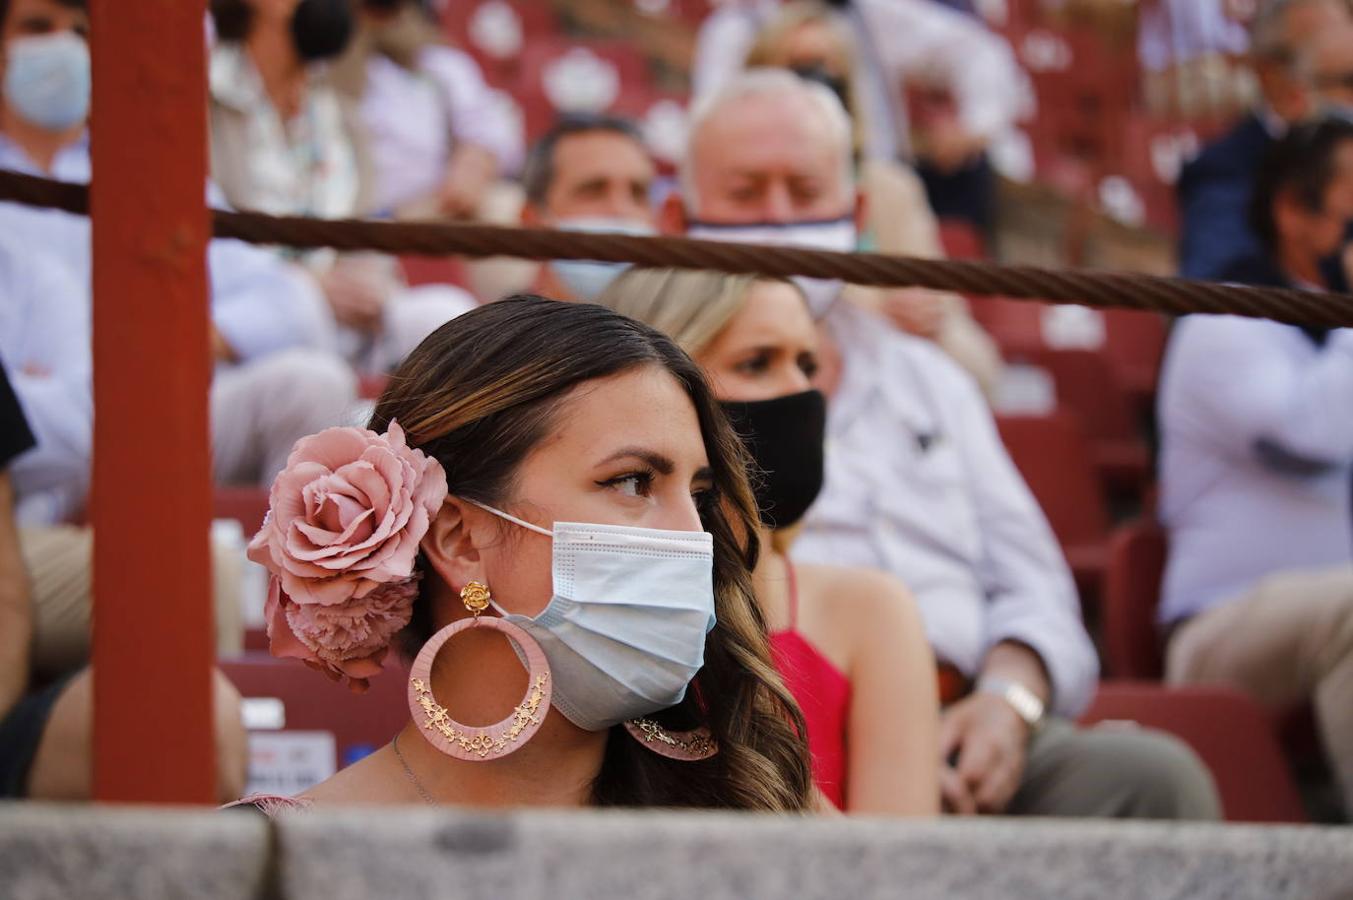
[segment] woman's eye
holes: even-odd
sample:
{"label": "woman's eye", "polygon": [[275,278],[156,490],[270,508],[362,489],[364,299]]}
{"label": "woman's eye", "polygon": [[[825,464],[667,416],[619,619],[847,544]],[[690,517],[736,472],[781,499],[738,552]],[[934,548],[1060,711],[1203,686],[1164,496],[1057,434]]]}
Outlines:
{"label": "woman's eye", "polygon": [[819,369],[819,364],[816,356],[809,354],[802,354],[798,360],[798,365],[802,373],[810,379],[816,375]]}
{"label": "woman's eye", "polygon": [[630,473],[603,482],[604,486],[611,487],[620,492],[623,496],[634,497],[645,497],[650,495],[653,477],[649,473]]}
{"label": "woman's eye", "polygon": [[769,370],[771,360],[769,354],[760,353],[740,363],[736,367],[737,371],[746,374],[763,374]]}

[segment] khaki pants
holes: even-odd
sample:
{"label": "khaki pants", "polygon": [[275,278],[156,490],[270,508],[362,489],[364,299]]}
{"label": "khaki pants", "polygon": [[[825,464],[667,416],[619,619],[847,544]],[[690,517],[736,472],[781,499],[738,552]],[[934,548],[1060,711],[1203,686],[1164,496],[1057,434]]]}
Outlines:
{"label": "khaki pants", "polygon": [[1353,565],[1325,569],[1278,573],[1263,580],[1247,594],[1199,614],[1176,629],[1167,652],[1167,680],[1177,684],[1224,684],[1243,689],[1274,709],[1312,698],[1319,727],[1343,793],[1345,807],[1353,816]]}
{"label": "khaki pants", "polygon": [[332,426],[343,424],[356,399],[356,377],[338,355],[310,349],[293,349],[272,354],[256,361],[221,368],[214,376],[211,393],[211,420],[214,476],[217,484],[269,484],[283,468],[296,440]]}
{"label": "khaki pants", "polygon": [[1010,815],[1181,820],[1215,820],[1221,818],[1221,802],[1209,771],[1188,746],[1172,736],[1148,729],[1106,724],[1080,729],[1063,720],[1049,720],[1031,740],[1022,782],[1006,811]]}
{"label": "khaki pants", "polygon": [[[21,551],[31,579],[35,621],[31,663],[34,675],[44,681],[80,669],[89,662],[90,647],[91,599],[92,529],[69,526],[20,529]],[[243,562],[235,548],[212,544],[214,611],[217,650],[220,655],[236,655],[242,650],[243,628],[239,593]],[[147,598],[147,615],[152,615],[157,598]]]}

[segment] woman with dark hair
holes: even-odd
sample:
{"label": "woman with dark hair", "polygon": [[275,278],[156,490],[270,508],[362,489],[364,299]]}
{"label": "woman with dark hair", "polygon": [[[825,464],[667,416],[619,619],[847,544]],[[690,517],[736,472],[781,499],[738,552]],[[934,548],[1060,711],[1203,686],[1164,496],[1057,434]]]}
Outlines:
{"label": "woman with dark hair", "polygon": [[[371,429],[333,429],[301,442],[273,488],[271,515],[249,551],[274,574],[268,612],[272,649],[361,688],[370,677],[398,677],[380,664],[395,639],[416,653],[408,690],[412,720],[391,743],[303,795],[299,804],[444,803],[484,806],[669,806],[784,811],[809,809],[813,800],[802,716],[771,666],[764,625],[751,593],[750,572],[757,560],[756,515],[742,451],[696,365],[661,333],[600,307],[520,296],[476,309],[430,335],[397,372],[371,419]],[[254,798],[256,806],[297,803]]]}

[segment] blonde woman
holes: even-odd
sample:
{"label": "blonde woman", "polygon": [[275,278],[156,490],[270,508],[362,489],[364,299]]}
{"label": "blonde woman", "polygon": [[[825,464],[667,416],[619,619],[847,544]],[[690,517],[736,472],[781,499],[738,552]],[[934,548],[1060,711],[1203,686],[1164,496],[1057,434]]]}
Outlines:
{"label": "blonde woman", "polygon": [[793,528],[815,498],[823,479],[825,399],[812,385],[818,364],[816,330],[802,293],[791,282],[700,272],[632,269],[613,282],[598,302],[667,333],[699,363],[758,467],[754,480],[764,552],[753,573],[754,593],[769,627],[775,663],[805,713],[815,780],[824,794],[846,812],[927,815],[938,813],[937,698],[934,661],[912,598],[897,580],[878,571],[792,564],[785,552]]}

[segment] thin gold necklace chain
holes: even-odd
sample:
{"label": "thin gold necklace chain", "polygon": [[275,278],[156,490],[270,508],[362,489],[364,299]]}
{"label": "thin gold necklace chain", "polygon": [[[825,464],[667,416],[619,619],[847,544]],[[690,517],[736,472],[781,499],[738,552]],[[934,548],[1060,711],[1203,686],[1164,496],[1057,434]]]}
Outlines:
{"label": "thin gold necklace chain", "polygon": [[398,743],[399,733],[397,733],[392,742],[392,748],[406,775],[423,800],[430,805],[436,805],[436,802],[415,774],[399,748]]}

